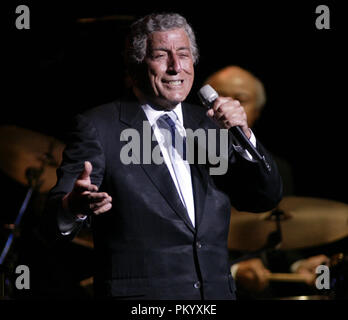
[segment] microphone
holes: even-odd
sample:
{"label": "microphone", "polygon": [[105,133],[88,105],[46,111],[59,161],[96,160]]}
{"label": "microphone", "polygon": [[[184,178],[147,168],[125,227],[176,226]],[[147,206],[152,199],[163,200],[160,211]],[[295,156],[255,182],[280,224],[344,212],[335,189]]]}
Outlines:
{"label": "microphone", "polygon": [[[229,130],[237,140],[241,146],[251,154],[253,158],[262,163],[266,169],[270,172],[271,168],[264,156],[262,156],[250,141],[245,134],[242,129],[238,126],[232,126]],[[207,84],[198,91],[198,95],[203,105],[209,109],[213,107],[214,102],[218,97],[217,93],[211,86]]]}

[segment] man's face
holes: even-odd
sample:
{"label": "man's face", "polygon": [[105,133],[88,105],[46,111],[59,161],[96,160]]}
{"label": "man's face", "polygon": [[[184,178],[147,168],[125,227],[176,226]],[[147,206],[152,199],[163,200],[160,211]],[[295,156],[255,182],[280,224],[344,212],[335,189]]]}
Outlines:
{"label": "man's face", "polygon": [[177,104],[185,100],[191,89],[194,78],[194,71],[192,55],[190,47],[190,41],[186,33],[183,29],[174,29],[167,31],[160,31],[152,33],[148,40],[148,49],[145,61],[147,68],[147,75],[150,85],[146,88],[144,93],[154,103],[161,108],[170,109],[174,108]]}

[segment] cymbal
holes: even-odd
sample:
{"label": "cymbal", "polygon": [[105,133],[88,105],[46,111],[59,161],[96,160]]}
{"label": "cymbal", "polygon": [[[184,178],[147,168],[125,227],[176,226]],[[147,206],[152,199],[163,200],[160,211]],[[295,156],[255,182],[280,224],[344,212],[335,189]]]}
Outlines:
{"label": "cymbal", "polygon": [[[283,213],[280,220],[280,224],[282,235],[282,240],[279,249],[297,249],[326,244],[343,238],[348,236],[348,205],[337,201],[317,198],[288,196],[283,198],[276,209]],[[232,209],[228,242],[228,246],[230,250],[253,251],[261,249],[266,243],[269,234],[277,229],[275,220],[270,218],[272,211],[258,214],[247,212],[242,212]]]}
{"label": "cymbal", "polygon": [[28,168],[38,170],[44,165],[42,174],[39,179],[42,183],[39,188],[39,192],[47,192],[56,184],[56,170],[62,160],[62,153],[65,145],[54,137],[49,136],[30,130],[11,125],[0,126],[0,169],[13,179],[22,184],[28,186],[29,182],[27,176]]}
{"label": "cymbal", "polygon": [[276,298],[273,300],[332,300],[332,298],[328,295],[310,295],[306,296],[294,296],[286,297]]}

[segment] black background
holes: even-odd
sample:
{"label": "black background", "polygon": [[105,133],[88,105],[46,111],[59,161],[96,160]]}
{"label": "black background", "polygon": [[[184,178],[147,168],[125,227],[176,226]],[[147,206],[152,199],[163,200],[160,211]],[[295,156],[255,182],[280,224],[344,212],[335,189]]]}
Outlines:
{"label": "black background", "polygon": [[[268,99],[265,110],[254,131],[258,139],[274,153],[288,160],[293,167],[296,194],[333,199],[348,203],[346,157],[346,101],[347,93],[345,12],[341,1],[227,1],[173,2],[169,4],[151,2],[117,1],[106,2],[50,1],[44,2],[14,1],[7,6],[2,51],[5,55],[2,61],[4,79],[1,124],[14,124],[63,139],[67,121],[73,114],[118,98],[124,92],[122,50],[127,26],[136,18],[151,12],[174,11],[184,15],[196,31],[201,58],[196,68],[196,80],[188,101],[197,102],[196,92],[208,75],[220,68],[233,64],[247,68],[264,82]],[[30,30],[17,30],[15,26],[16,15],[15,11],[17,4],[27,4],[30,9]],[[316,15],[315,10],[319,4],[328,4],[330,11],[330,30],[317,30],[315,26]],[[76,21],[80,18],[111,16],[120,15],[123,19],[81,24]]]}

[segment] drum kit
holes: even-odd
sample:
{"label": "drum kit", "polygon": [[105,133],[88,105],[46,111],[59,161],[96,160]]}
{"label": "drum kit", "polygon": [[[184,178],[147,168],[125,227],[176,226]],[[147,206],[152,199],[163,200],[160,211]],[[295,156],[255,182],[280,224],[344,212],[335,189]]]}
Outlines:
{"label": "drum kit", "polygon": [[27,192],[21,205],[18,213],[12,224],[5,224],[5,228],[10,230],[10,233],[5,244],[0,256],[0,267],[4,264],[7,256],[20,225],[22,218],[26,211],[34,192],[46,192],[55,185],[55,171],[61,160],[64,144],[55,139],[30,130],[13,126],[2,126],[0,129],[0,148],[1,152],[0,163],[0,170],[14,180],[27,187]]}
{"label": "drum kit", "polygon": [[[337,201],[316,198],[288,196],[283,198],[275,210],[258,214],[246,212],[242,212],[232,209],[228,242],[229,249],[245,252],[251,256],[270,247],[285,250],[291,250],[323,245],[334,242],[348,236],[348,205]],[[44,195],[56,184],[56,170],[62,160],[62,154],[65,144],[53,137],[27,129],[9,125],[0,127],[0,171],[29,190],[28,191],[17,216],[13,223],[1,227],[0,232],[6,228],[13,231],[19,226],[34,190]],[[338,253],[331,260],[331,267],[337,281],[346,284],[338,287],[343,294],[347,294],[347,258],[344,253]],[[284,273],[274,273],[269,276],[269,281],[284,282],[303,282],[307,279],[300,274]],[[92,249],[94,245],[90,231],[83,231],[73,241],[78,245]],[[3,263],[15,237],[14,231],[7,241],[4,248],[0,247],[0,268]],[[310,296],[287,297],[290,299],[305,300],[326,299],[331,299],[332,296],[314,295]]]}
{"label": "drum kit", "polygon": [[[280,202],[276,209],[271,211],[257,214],[248,212],[242,212],[232,209],[231,214],[228,244],[229,250],[245,253],[234,262],[244,261],[254,257],[258,257],[268,250],[297,251],[304,251],[309,248],[319,248],[335,244],[348,236],[348,205],[337,201],[325,199],[308,197],[286,196]],[[338,251],[330,256],[328,265],[330,280],[330,291],[326,290],[326,294],[318,294],[310,296],[291,296],[280,299],[299,300],[327,300],[348,298],[348,258],[346,253]],[[311,283],[315,286],[316,274],[311,275],[307,273],[271,273],[266,276],[270,282],[297,283]]]}
{"label": "drum kit", "polygon": [[[66,144],[53,137],[34,131],[12,125],[4,125],[0,127],[0,174],[8,181],[15,181],[21,188],[25,188],[26,192],[23,199],[17,199],[21,203],[19,212],[16,212],[10,223],[0,218],[3,223],[0,227],[0,299],[5,297],[5,290],[4,285],[13,265],[16,264],[16,254],[10,254],[16,250],[15,245],[16,239],[20,238],[27,227],[23,221],[31,203],[44,202],[49,191],[56,183],[56,171],[62,160],[62,154]],[[74,243],[85,248],[93,248],[93,241],[91,233],[82,230],[81,234],[73,240]],[[43,205],[39,205],[39,208],[35,207],[37,211],[42,210]]]}
{"label": "drum kit", "polygon": [[[62,160],[62,154],[65,147],[64,143],[53,137],[35,131],[11,125],[0,127],[0,149],[1,153],[0,160],[0,170],[13,180],[30,189],[34,189],[42,194],[47,194],[50,189],[57,183],[56,171]],[[90,235],[81,231],[81,236],[73,240],[77,243],[87,247],[93,248],[93,242]],[[14,228],[16,226],[6,225],[10,228]]]}
{"label": "drum kit", "polygon": [[348,236],[348,205],[337,201],[315,198],[304,197],[286,196],[281,201],[276,209],[272,211],[258,214],[232,210],[230,223],[229,246],[230,250],[253,251],[258,250],[262,245],[266,243],[268,235],[278,229],[277,224],[281,226],[282,239],[281,240],[281,248],[285,250],[290,249],[300,249],[306,247],[318,246],[333,242]]}

